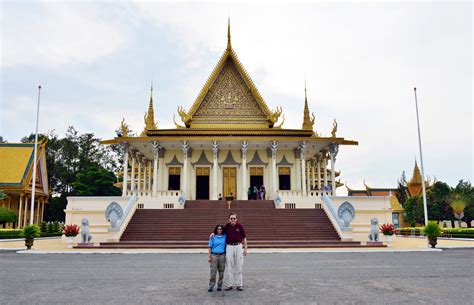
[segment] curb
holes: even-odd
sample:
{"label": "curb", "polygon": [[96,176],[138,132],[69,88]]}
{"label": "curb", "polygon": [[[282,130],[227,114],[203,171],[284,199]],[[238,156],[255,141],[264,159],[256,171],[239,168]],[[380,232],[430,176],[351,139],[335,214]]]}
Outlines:
{"label": "curb", "polygon": [[[264,250],[255,252],[251,252],[248,254],[285,254],[324,253],[392,253],[415,252],[443,252],[442,248],[429,249],[421,248],[419,249],[384,249],[372,250],[366,249],[356,250],[348,249],[326,250],[309,250],[305,251],[297,250],[288,251],[270,250]],[[145,252],[141,251],[131,251],[127,252],[111,251],[52,251],[30,250],[25,250],[23,249],[15,252],[19,254],[207,254],[208,252],[203,250],[197,251],[165,251],[149,251]]]}

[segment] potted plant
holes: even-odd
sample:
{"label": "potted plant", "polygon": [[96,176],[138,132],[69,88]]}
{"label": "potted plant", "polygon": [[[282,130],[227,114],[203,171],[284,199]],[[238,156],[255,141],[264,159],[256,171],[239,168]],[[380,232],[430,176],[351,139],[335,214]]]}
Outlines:
{"label": "potted plant", "polygon": [[72,248],[73,247],[74,239],[79,233],[79,227],[75,224],[71,224],[69,225],[65,225],[63,231],[64,234],[67,238],[68,248]]}
{"label": "potted plant", "polygon": [[428,238],[429,243],[433,249],[435,247],[437,243],[437,239],[441,234],[442,233],[441,229],[437,223],[436,221],[429,221],[427,225],[424,228],[424,233],[427,238]]}
{"label": "potted plant", "polygon": [[395,231],[394,226],[392,223],[385,223],[380,226],[379,229],[381,232],[385,237],[387,244],[388,247],[391,247],[392,243],[393,236]]}
{"label": "potted plant", "polygon": [[40,237],[40,231],[39,227],[33,224],[29,225],[28,225],[23,228],[19,236],[25,238],[25,245],[27,248],[27,250],[30,250],[33,245],[35,236],[36,237]]}

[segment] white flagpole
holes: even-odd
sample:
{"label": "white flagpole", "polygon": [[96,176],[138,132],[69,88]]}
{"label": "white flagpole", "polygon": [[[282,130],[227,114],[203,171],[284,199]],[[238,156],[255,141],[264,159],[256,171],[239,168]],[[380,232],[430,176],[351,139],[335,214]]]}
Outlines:
{"label": "white flagpole", "polygon": [[33,174],[32,183],[32,194],[31,198],[30,215],[30,219],[29,224],[32,225],[34,220],[34,207],[35,193],[36,179],[37,157],[38,134],[39,109],[40,105],[40,94],[41,86],[38,86],[38,99],[37,104],[36,125],[35,135],[34,156]]}
{"label": "white flagpole", "polygon": [[424,215],[425,225],[429,224],[428,223],[428,217],[427,206],[426,195],[425,180],[423,162],[422,148],[421,141],[421,137],[419,120],[418,105],[417,101],[416,86],[414,89],[415,100],[416,112],[417,119],[418,133],[419,146],[420,156],[421,167],[422,185],[423,205],[424,211]]}

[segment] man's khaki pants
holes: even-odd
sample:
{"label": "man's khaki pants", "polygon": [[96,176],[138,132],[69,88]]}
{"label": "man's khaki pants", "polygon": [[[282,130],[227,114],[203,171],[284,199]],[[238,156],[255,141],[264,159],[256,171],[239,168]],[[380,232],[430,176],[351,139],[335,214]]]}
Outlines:
{"label": "man's khaki pants", "polygon": [[236,245],[226,245],[226,260],[225,275],[224,284],[225,288],[231,287],[234,285],[238,287],[242,287],[243,283],[242,277],[243,257],[243,248],[241,244]]}

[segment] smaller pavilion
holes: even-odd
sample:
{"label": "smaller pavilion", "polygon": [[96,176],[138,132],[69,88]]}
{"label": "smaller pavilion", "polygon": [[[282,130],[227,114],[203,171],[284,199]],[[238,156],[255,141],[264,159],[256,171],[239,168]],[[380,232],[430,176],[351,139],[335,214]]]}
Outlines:
{"label": "smaller pavilion", "polygon": [[[22,228],[30,222],[32,190],[32,184],[34,157],[34,143],[0,143],[0,190],[3,190],[7,196],[5,199],[0,201],[0,207],[7,208],[16,213],[18,216],[17,222],[5,225],[6,228]],[[48,199],[50,195],[48,184],[48,179],[46,161],[46,141],[38,142],[37,161],[37,166],[33,223],[39,225],[43,218],[45,205],[48,204]]]}

